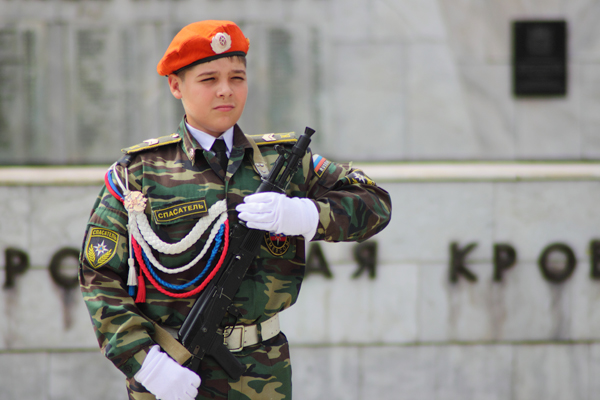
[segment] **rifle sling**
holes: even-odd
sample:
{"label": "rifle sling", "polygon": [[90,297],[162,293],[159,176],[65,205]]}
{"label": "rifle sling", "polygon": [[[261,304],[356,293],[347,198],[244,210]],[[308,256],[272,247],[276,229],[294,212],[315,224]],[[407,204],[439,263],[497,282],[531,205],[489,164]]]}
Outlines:
{"label": "rifle sling", "polygon": [[253,149],[253,158],[254,164],[253,166],[255,170],[262,178],[266,178],[269,173],[269,166],[263,156],[255,141],[250,137],[246,136],[247,140],[251,145]]}
{"label": "rifle sling", "polygon": [[[155,329],[155,333],[151,337],[167,354],[181,365],[184,365],[193,355],[177,340],[167,331],[154,321],[142,314],[145,318],[153,324]],[[253,149],[254,167],[256,172],[259,173],[262,177],[266,177],[269,172],[268,165],[264,159],[258,147],[252,138],[247,137]]]}
{"label": "rifle sling", "polygon": [[[173,359],[181,365],[185,364],[192,358],[192,354],[176,339],[170,333],[155,322],[140,312],[142,316],[153,324],[154,328],[154,334],[150,336]],[[254,140],[250,137],[246,136],[253,149],[254,168],[264,179],[269,173],[269,167],[260,150]],[[212,350],[217,353],[227,352],[229,356],[232,356],[224,344],[220,343],[218,347]],[[227,363],[228,373],[238,368],[234,365]],[[229,359],[229,357],[222,357],[225,359]],[[234,372],[241,374],[238,370]]]}
{"label": "rifle sling", "polygon": [[172,358],[181,365],[184,365],[193,355],[177,340],[166,330],[159,325],[154,321],[142,314],[143,317],[152,323],[155,329],[154,334],[151,335],[152,339]]}

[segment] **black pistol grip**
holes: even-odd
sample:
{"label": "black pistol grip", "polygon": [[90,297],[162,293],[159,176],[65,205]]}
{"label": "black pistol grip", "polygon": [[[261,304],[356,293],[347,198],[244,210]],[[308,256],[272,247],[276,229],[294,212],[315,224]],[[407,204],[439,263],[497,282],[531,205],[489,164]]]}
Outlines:
{"label": "black pistol grip", "polygon": [[241,363],[227,348],[224,343],[218,343],[212,347],[207,354],[215,359],[215,360],[232,379],[238,380],[246,370],[246,366]]}

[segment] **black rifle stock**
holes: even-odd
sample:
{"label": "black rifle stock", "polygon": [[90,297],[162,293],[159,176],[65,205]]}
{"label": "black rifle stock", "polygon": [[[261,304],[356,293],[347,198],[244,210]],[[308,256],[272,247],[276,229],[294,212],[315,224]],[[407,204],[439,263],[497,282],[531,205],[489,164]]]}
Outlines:
{"label": "black rifle stock", "polygon": [[[207,355],[212,356],[233,379],[238,379],[246,369],[227,348],[224,343],[224,333],[221,324],[226,312],[237,314],[236,310],[230,309],[233,299],[239,288],[249,266],[258,254],[264,231],[248,228],[242,222],[238,222],[231,228],[229,240],[229,248],[223,265],[218,273],[199,296],[181,327],[178,333],[179,340],[192,356],[185,366],[196,372],[199,371],[200,361]],[[265,192],[273,192],[284,193],[307,150],[314,130],[307,128],[290,151],[281,148],[277,149],[279,155],[267,178],[263,180],[256,193]]]}

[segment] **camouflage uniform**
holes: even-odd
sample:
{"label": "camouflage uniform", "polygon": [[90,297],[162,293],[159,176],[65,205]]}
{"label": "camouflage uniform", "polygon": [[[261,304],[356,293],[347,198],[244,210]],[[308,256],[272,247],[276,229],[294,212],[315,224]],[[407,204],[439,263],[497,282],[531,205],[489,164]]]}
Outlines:
{"label": "camouflage uniform", "polygon": [[[238,220],[235,208],[245,196],[255,192],[261,181],[255,166],[254,151],[250,141],[254,140],[267,164],[271,165],[277,157],[272,140],[293,144],[296,138],[290,134],[250,139],[235,125],[234,140],[226,176],[213,153],[203,150],[189,133],[182,121],[177,135],[164,138],[156,145],[129,149],[133,156],[128,169],[129,189],[141,191],[148,199],[145,212],[152,228],[163,241],[171,243],[181,240],[214,202],[226,198],[229,222],[234,223]],[[126,289],[128,265],[127,213],[120,202],[104,187],[98,197],[89,220],[81,258],[80,285],[93,322],[96,335],[104,353],[128,378],[128,388],[131,399],[154,399],[132,376],[138,371],[153,340],[154,327],[141,313],[162,326],[179,329],[195,298],[180,299],[168,297],[146,282],[146,302],[136,304]],[[319,224],[314,240],[339,241],[365,240],[381,230],[389,223],[391,209],[389,195],[357,169],[323,160],[316,169],[309,151],[287,190],[287,196],[315,199],[319,213]],[[243,314],[237,324],[259,324],[295,303],[299,292],[305,270],[305,245],[303,237],[272,238],[266,233],[259,255],[250,267],[234,302]],[[291,399],[291,370],[287,340],[281,333],[273,338],[235,354],[248,368],[240,380],[234,381],[209,357],[204,359],[200,373],[202,380],[198,399]],[[164,266],[171,267],[186,264],[198,254],[206,239],[207,233],[188,251],[177,256],[154,254]],[[157,272],[168,283],[179,284],[192,280],[203,266],[199,266],[175,276]],[[234,316],[226,316],[226,324],[236,323]],[[103,252],[95,252],[101,240]]]}

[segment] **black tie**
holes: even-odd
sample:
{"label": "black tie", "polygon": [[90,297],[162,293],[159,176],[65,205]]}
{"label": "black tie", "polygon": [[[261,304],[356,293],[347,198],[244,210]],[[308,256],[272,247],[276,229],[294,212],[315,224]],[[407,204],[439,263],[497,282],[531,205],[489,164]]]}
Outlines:
{"label": "black tie", "polygon": [[226,172],[227,170],[228,159],[227,154],[227,147],[224,141],[225,140],[218,140],[218,139],[213,142],[212,150],[215,154],[217,158],[222,169]]}

